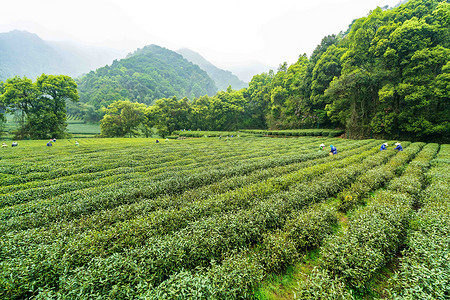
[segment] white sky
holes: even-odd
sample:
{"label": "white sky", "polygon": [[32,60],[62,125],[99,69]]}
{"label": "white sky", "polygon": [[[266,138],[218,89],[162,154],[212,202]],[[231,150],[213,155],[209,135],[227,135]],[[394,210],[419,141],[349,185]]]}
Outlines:
{"label": "white sky", "polygon": [[257,62],[276,67],[283,62],[294,63],[300,54],[305,53],[309,56],[324,36],[346,30],[353,19],[363,17],[378,6],[395,6],[400,0],[229,0],[225,1],[207,0],[80,0],[73,1],[61,0],[1,0],[0,11],[0,33],[16,29],[29,31],[37,34],[45,40],[75,40],[84,43],[118,48],[131,52],[137,48],[150,44],[156,44],[174,50],[184,47],[192,49],[217,66],[225,69],[250,62]]}

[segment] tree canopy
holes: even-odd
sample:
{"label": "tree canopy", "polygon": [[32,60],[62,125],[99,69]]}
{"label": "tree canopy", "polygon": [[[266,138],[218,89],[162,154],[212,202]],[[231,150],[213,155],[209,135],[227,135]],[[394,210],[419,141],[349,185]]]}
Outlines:
{"label": "tree canopy", "polygon": [[150,45],[138,50],[126,58],[119,61],[115,60],[111,65],[92,71],[78,80],[80,96],[80,102],[92,105],[98,109],[105,107],[117,100],[128,100],[149,105],[158,99],[175,96],[179,98],[186,97],[191,99],[206,95],[214,95],[217,91],[214,81],[202,70],[196,65],[189,62],[179,54],[164,48],[154,45]]}
{"label": "tree canopy", "polygon": [[[411,0],[404,4],[392,9],[375,8],[368,16],[355,20],[346,32],[324,37],[309,59],[306,55],[300,55],[298,61],[291,65],[282,62],[276,72],[265,73],[254,76],[247,88],[237,91],[229,89],[214,96],[199,97],[185,104],[183,121],[175,118],[165,131],[171,133],[171,127],[216,130],[227,130],[239,128],[265,128],[280,129],[322,127],[344,127],[348,136],[354,138],[381,137],[448,141],[450,129],[450,103],[449,99],[450,73],[450,3],[440,0]],[[170,103],[167,98],[155,102],[154,115],[167,115],[167,111],[161,110],[161,105]]]}
{"label": "tree canopy", "polygon": [[15,132],[16,138],[21,138],[44,139],[55,137],[60,138],[65,136],[66,120],[66,100],[75,102],[79,100],[77,89],[77,85],[73,79],[64,75],[48,75],[42,74],[35,82],[25,77],[14,77],[7,80],[3,85],[0,101],[7,112],[18,114],[20,119],[19,129]]}

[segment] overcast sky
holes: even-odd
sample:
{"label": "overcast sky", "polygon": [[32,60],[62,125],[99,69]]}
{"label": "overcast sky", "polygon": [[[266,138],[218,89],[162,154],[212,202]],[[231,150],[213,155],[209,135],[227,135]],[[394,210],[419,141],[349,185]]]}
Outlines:
{"label": "overcast sky", "polygon": [[37,34],[45,40],[74,40],[85,43],[118,48],[131,52],[137,48],[150,44],[156,44],[174,50],[184,47],[192,49],[217,66],[226,69],[237,65],[257,62],[275,67],[283,62],[294,63],[300,54],[305,53],[309,56],[324,36],[346,30],[353,19],[365,16],[378,6],[395,6],[400,0],[229,0],[225,1],[205,0],[78,0],[74,1],[56,0],[2,0],[0,8],[0,33],[16,29],[29,31]]}

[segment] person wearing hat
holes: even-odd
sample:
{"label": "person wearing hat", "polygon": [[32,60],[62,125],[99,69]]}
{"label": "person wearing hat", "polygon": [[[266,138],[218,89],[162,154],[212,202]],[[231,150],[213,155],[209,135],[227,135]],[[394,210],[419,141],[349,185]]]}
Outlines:
{"label": "person wearing hat", "polygon": [[330,155],[336,155],[337,154],[337,150],[335,146],[331,145],[330,146]]}
{"label": "person wearing hat", "polygon": [[326,145],[322,143],[321,145],[320,143],[320,150],[324,150],[325,146]]}
{"label": "person wearing hat", "polygon": [[395,150],[402,151],[403,151],[403,149],[400,143],[398,142],[394,144],[396,145]]}
{"label": "person wearing hat", "polygon": [[387,143],[383,143],[381,146],[380,151],[388,149],[387,148],[388,144]]}
{"label": "person wearing hat", "polygon": [[48,146],[52,146],[52,142],[54,141],[50,140],[46,145]]}

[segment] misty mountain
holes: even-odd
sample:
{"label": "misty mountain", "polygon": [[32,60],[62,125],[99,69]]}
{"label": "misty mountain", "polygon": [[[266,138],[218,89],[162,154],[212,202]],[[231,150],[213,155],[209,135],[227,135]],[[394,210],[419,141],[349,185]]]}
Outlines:
{"label": "misty mountain", "polygon": [[228,71],[218,68],[208,61],[198,53],[187,48],[183,48],[176,51],[178,53],[182,55],[186,59],[194,64],[198,65],[202,69],[208,73],[208,74],[214,81],[219,90],[225,91],[230,84],[234,90],[239,90],[248,86],[247,84],[241,80],[235,75]]}
{"label": "misty mountain", "polygon": [[61,74],[76,77],[91,70],[104,65],[109,64],[115,59],[124,57],[126,53],[113,49],[89,46],[87,46],[73,42],[64,42],[44,41],[38,35],[24,31],[15,30],[7,33],[0,33],[0,81],[15,76],[25,76],[34,79],[43,73],[56,75]]}
{"label": "misty mountain", "polygon": [[116,59],[120,59],[126,57],[127,53],[126,51],[111,48],[87,45],[71,41],[47,41],[47,43],[53,47],[59,54],[64,59],[72,62],[73,74],[70,76],[77,77],[96,69],[112,63]]}
{"label": "misty mountain", "polygon": [[247,82],[250,82],[254,75],[260,74],[263,73],[267,73],[271,70],[277,71],[276,70],[278,69],[261,63],[255,62],[250,62],[245,64],[234,66],[229,68],[231,72],[232,72],[238,76],[243,80]]}
{"label": "misty mountain", "polygon": [[152,104],[154,100],[175,96],[179,98],[186,97],[191,98],[216,94],[217,90],[214,82],[203,69],[185,59],[182,55],[170,50],[154,45],[150,45],[138,50],[121,60],[116,60],[111,64],[88,73],[77,81],[80,95],[80,101],[92,105],[98,109],[118,100],[128,100],[148,104]]}

